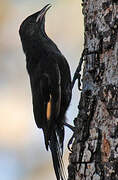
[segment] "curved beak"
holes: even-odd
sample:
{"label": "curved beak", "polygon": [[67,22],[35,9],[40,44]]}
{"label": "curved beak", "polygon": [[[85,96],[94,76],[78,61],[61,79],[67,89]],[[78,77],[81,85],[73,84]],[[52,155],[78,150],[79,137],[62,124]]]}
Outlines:
{"label": "curved beak", "polygon": [[36,23],[37,22],[43,18],[48,10],[49,9],[51,8],[51,4],[47,4],[45,7],[40,10],[38,15],[36,19]]}

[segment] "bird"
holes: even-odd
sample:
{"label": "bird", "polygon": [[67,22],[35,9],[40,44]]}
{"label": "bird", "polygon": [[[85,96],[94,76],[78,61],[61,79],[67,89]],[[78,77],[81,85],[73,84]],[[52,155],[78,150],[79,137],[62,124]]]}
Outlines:
{"label": "bird", "polygon": [[48,36],[45,29],[45,16],[47,11],[51,8],[51,4],[47,4],[47,5],[37,12],[27,17],[21,24],[19,29],[19,33],[22,45],[23,50],[26,57],[26,67],[29,77],[31,86],[32,100],[34,117],[36,124],[38,128],[43,130],[45,146],[46,150],[50,149],[52,156],[53,165],[57,180],[64,180],[66,179],[64,170],[63,159],[62,160],[63,154],[63,146],[65,133],[64,132],[64,124],[66,124],[66,112],[70,104],[72,93],[71,78],[71,74],[69,65],[66,59],[57,46]]}

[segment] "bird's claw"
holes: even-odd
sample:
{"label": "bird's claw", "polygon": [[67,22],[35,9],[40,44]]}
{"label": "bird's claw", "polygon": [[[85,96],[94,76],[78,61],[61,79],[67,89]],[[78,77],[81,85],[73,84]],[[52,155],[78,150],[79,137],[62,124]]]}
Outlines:
{"label": "bird's claw", "polygon": [[72,152],[72,147],[71,149],[70,144],[71,146],[74,138],[74,134],[73,134],[69,141],[67,145],[68,150],[71,152]]}

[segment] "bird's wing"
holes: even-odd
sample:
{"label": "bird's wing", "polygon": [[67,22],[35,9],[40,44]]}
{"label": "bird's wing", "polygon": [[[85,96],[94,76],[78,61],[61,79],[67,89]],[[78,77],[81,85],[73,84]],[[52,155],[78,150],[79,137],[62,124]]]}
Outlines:
{"label": "bird's wing", "polygon": [[48,70],[40,76],[39,85],[40,83],[39,87],[41,96],[44,106],[42,108],[44,107],[45,108],[43,112],[45,112],[45,115],[46,121],[48,125],[48,140],[49,142],[52,132],[52,131],[55,127],[56,123],[56,120],[59,115],[60,111],[61,97],[61,78],[59,69],[57,64],[53,64],[55,65],[52,65],[51,70]]}
{"label": "bird's wing", "polygon": [[[50,74],[46,73],[42,74],[42,76],[40,78],[40,90],[42,98],[44,102],[45,105],[46,103],[46,116],[47,120],[51,120],[52,116],[56,118],[57,118],[57,115],[58,117],[60,111],[61,95],[60,78],[60,74],[58,70],[59,79],[58,77],[58,84],[57,82],[53,84],[51,83],[53,83],[52,79],[54,79],[50,77]],[[55,88],[54,85],[54,84],[56,84]]]}
{"label": "bird's wing", "polygon": [[65,57],[61,54],[56,54],[55,57],[57,61],[61,77],[61,101],[60,116],[61,119],[65,117],[64,116],[68,107],[69,106],[72,94],[71,83],[71,78],[70,69],[67,61]]}

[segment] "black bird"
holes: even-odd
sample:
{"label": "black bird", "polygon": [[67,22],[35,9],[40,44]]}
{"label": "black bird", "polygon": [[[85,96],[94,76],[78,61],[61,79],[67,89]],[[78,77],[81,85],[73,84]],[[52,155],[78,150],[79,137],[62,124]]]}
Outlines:
{"label": "black bird", "polygon": [[49,3],[44,8],[30,16],[25,19],[21,24],[19,32],[24,52],[26,56],[26,65],[27,69],[30,79],[32,95],[33,109],[35,121],[38,127],[38,128],[42,128],[44,135],[46,149],[50,148],[52,156],[54,169],[56,174],[57,180],[64,180],[65,178],[62,158],[63,152],[64,131],[65,115],[66,112],[71,100],[71,78],[69,66],[65,58],[60,51],[56,45],[47,35],[45,31],[45,15],[47,11],[51,6]]}

